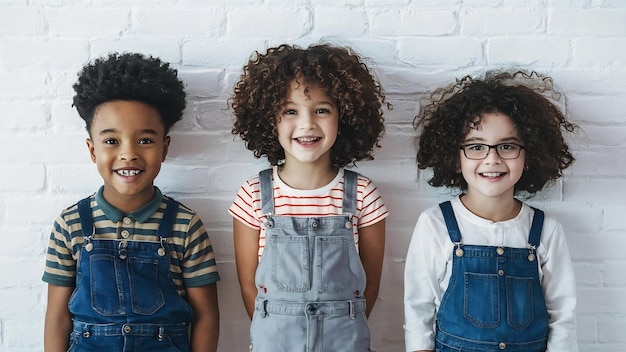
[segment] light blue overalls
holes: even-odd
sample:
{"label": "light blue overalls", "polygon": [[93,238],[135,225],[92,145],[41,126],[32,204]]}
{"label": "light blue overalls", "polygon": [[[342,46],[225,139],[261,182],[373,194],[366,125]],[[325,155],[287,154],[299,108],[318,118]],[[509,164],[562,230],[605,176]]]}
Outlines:
{"label": "light blue overalls", "polygon": [[536,249],[539,245],[544,216],[541,210],[535,209],[528,241],[530,248],[520,248],[468,245],[461,244],[461,234],[450,202],[440,203],[450,238],[455,244],[453,259],[452,274],[437,315],[436,351],[445,352],[452,351],[475,352],[503,351],[524,352],[537,352],[546,350],[549,320],[543,292],[539,278]]}
{"label": "light blue overalls", "polygon": [[71,334],[69,351],[189,351],[188,328],[192,318],[193,312],[190,306],[178,293],[170,275],[170,252],[166,240],[176,218],[178,203],[170,198],[158,229],[160,242],[142,242],[136,241],[95,239],[92,214],[88,197],[78,203],[79,212],[83,234],[85,238],[77,266],[76,287],[69,301],[69,308],[73,318],[73,330]]}
{"label": "light blue overalls", "polygon": [[260,180],[262,211],[267,216],[265,248],[257,269],[255,279],[258,290],[251,328],[251,350],[255,352],[318,352],[369,351],[370,336],[365,313],[366,304],[363,294],[366,283],[365,273],[354,242],[353,226],[353,215],[356,209],[357,174],[348,170],[344,172],[343,215],[316,217],[295,217],[275,215],[271,170],[264,170],[259,173]]}

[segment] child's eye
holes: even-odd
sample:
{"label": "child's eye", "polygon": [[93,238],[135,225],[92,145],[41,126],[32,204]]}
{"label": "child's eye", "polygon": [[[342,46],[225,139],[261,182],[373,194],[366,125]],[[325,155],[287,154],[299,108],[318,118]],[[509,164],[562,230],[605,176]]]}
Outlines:
{"label": "child's eye", "polygon": [[298,113],[293,109],[287,109],[283,111],[283,115],[295,115]]}
{"label": "child's eye", "polygon": [[484,150],[486,146],[482,144],[472,144],[474,145],[469,145],[466,147],[470,150],[476,151],[480,151]]}
{"label": "child's eye", "polygon": [[102,142],[105,144],[109,144],[111,145],[118,144],[117,141],[117,140],[110,138],[108,139],[106,139]]}
{"label": "child's eye", "polygon": [[152,144],[153,142],[153,140],[148,138],[144,138],[139,140],[139,144]]}
{"label": "child's eye", "polygon": [[511,151],[519,149],[517,148],[519,147],[515,144],[510,144],[504,143],[499,145],[500,149],[506,151]]}
{"label": "child's eye", "polygon": [[325,114],[330,113],[330,110],[326,108],[318,108],[320,109],[316,109],[315,113],[318,114]]}

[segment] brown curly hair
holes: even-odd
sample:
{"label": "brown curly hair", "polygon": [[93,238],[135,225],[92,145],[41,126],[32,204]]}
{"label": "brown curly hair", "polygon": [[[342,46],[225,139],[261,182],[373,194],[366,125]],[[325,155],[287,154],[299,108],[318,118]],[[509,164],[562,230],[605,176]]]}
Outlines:
{"label": "brown curly hair", "polygon": [[357,161],[373,159],[373,148],[378,147],[384,131],[384,120],[381,105],[385,102],[390,110],[392,106],[386,102],[381,85],[358,55],[350,49],[326,44],[312,45],[305,49],[290,45],[284,44],[277,47],[269,48],[265,54],[255,52],[243,69],[243,73],[234,88],[234,93],[229,102],[236,118],[231,133],[240,136],[249,150],[253,151],[255,158],[266,155],[271,165],[276,165],[285,158],[285,153],[278,140],[277,130],[278,114],[285,99],[291,82],[295,79],[302,80],[305,85],[313,85],[323,88],[339,109],[339,134],[331,150],[331,164],[336,167],[342,167]]}
{"label": "brown curly hair", "polygon": [[413,121],[414,128],[418,131],[418,148],[416,161],[419,169],[433,168],[433,177],[427,182],[432,186],[458,187],[464,192],[467,188],[467,183],[459,171],[460,159],[459,147],[472,126],[479,124],[481,115],[485,113],[500,113],[510,117],[517,129],[526,149],[525,171],[515,186],[516,193],[525,192],[532,195],[550,183],[562,176],[562,171],[571,165],[575,160],[563,136],[563,131],[572,132],[579,127],[568,121],[560,109],[551,102],[544,94],[551,93],[551,98],[558,100],[560,95],[554,88],[552,78],[534,71],[530,72],[520,70],[514,72],[488,71],[483,78],[464,77],[449,86],[435,91],[423,101],[420,113]]}

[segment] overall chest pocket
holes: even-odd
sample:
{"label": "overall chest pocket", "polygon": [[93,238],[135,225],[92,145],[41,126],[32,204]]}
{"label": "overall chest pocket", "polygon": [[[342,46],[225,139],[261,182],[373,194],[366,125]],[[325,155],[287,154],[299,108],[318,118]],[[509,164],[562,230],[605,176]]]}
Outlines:
{"label": "overall chest pocket", "polygon": [[534,279],[531,277],[506,277],[506,284],[507,308],[507,321],[510,326],[518,330],[525,330],[534,320],[535,303],[533,297],[534,297],[533,286],[535,286]]}
{"label": "overall chest pocket", "polygon": [[159,283],[159,259],[138,258],[130,257],[124,260],[120,260],[116,256],[107,254],[90,256],[90,281],[92,309],[102,315],[106,316],[127,315],[126,300],[130,298],[132,313],[143,315],[153,314],[163,306],[165,302]]}
{"label": "overall chest pocket", "polygon": [[464,276],[464,315],[467,320],[477,327],[486,328],[496,328],[500,323],[500,316],[499,277],[495,274],[486,274],[466,272]]}
{"label": "overall chest pocket", "polygon": [[100,314],[105,316],[122,315],[126,314],[124,288],[122,274],[123,265],[117,263],[115,255],[105,254],[95,254],[89,257],[89,265],[91,304],[93,310]]}
{"label": "overall chest pocket", "polygon": [[[163,292],[160,283],[166,281],[159,277],[159,270],[164,277],[169,277],[168,272],[167,263],[160,263],[160,260],[156,258],[129,258],[129,277],[132,305],[132,309],[134,313],[142,315],[150,315],[156,313],[165,303]],[[161,265],[161,270],[158,269]]]}
{"label": "overall chest pocket", "polygon": [[464,313],[465,317],[476,326],[484,328],[496,328],[500,323],[500,299],[506,299],[506,319],[509,326],[518,330],[525,330],[534,320],[534,313],[535,307],[533,287],[535,283],[532,277],[521,277],[507,276],[504,281],[504,292],[500,294],[500,281],[498,275],[492,274],[465,273],[465,290]]}
{"label": "overall chest pocket", "polygon": [[350,283],[350,270],[349,253],[350,245],[354,247],[354,242],[350,241],[345,237],[331,236],[320,236],[315,238],[315,256],[314,261],[316,273],[315,277],[319,278],[319,292],[344,292]]}
{"label": "overall chest pocket", "polygon": [[283,291],[292,292],[303,292],[309,290],[311,286],[310,281],[309,252],[309,241],[307,237],[303,236],[279,236],[273,235],[266,252],[271,255],[272,279],[278,288]]}

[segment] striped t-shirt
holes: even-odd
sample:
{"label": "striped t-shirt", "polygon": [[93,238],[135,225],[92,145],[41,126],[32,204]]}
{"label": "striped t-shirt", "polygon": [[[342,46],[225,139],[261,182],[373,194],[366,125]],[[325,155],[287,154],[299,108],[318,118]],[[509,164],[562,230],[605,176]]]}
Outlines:
{"label": "striped t-shirt", "polygon": [[[312,190],[300,190],[289,187],[277,176],[277,170],[275,166],[272,171],[275,215],[302,217],[316,217],[342,214],[344,179],[343,180],[344,170],[340,169],[336,177],[326,186]],[[259,250],[258,254],[260,259],[265,245],[265,229],[264,224],[266,217],[261,208],[260,189],[260,182],[257,174],[242,184],[234,202],[229,209],[229,213],[236,219],[246,225],[256,230],[260,230],[259,237]],[[376,223],[382,220],[389,215],[377,188],[370,179],[359,174],[357,180],[357,194],[356,213],[353,218],[354,240],[358,250],[358,230]]]}
{"label": "striped t-shirt", "polygon": [[[174,224],[167,240],[171,251],[170,272],[180,295],[185,296],[185,287],[198,287],[213,283],[219,280],[215,258],[209,237],[199,216],[192,210],[180,203]],[[106,201],[102,194],[102,188],[90,198],[95,233],[93,239],[100,239],[159,242],[157,231],[166,206],[167,199],[155,186],[155,195],[150,203],[130,214],[124,214]],[[72,287],[76,285],[76,274],[77,264],[84,239],[77,203],[63,211],[55,221],[50,237],[43,280],[48,283],[60,286]]]}

